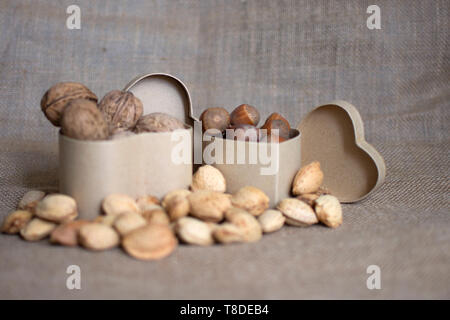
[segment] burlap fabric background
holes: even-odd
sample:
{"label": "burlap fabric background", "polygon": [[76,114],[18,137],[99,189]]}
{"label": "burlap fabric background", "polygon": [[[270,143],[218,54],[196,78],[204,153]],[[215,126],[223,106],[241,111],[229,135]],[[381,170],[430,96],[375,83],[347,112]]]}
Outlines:
{"label": "burlap fabric background", "polygon": [[[27,243],[14,236],[0,235],[0,298],[267,298],[282,299],[325,298],[450,298],[449,131],[450,111],[449,1],[157,1],[76,1],[81,8],[82,30],[67,30],[65,9],[75,1],[6,1],[0,3],[0,219],[14,208],[22,195],[29,189],[55,189],[57,185],[57,132],[42,115],[38,103],[46,89],[58,81],[71,80],[83,82],[101,97],[111,89],[121,88],[136,75],[147,72],[168,72],[180,77],[191,90],[196,116],[207,106],[224,106],[230,110],[240,103],[247,102],[259,107],[263,116],[278,110],[296,124],[311,108],[334,99],[345,99],[358,107],[365,122],[366,138],[384,155],[388,170],[386,182],[380,190],[361,203],[344,206],[344,225],[336,230],[315,226],[304,229],[288,227],[253,244],[203,248],[182,246],[168,259],[157,262],[140,262],[130,258],[117,249],[101,253],[50,246],[47,242]],[[82,290],[66,290],[66,266],[78,264],[82,271]],[[381,267],[382,290],[368,290],[366,268],[373,264]],[[366,28],[367,8],[371,3],[381,7],[381,31]]]}

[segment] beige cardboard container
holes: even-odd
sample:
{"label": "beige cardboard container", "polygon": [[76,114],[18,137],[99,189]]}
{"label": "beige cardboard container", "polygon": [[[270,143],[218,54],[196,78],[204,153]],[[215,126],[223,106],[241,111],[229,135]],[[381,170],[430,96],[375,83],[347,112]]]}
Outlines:
{"label": "beige cardboard container", "polygon": [[110,193],[123,193],[135,197],[148,194],[160,197],[164,196],[169,191],[180,188],[186,188],[191,184],[193,167],[192,163],[193,129],[192,107],[189,92],[184,84],[178,79],[170,75],[157,73],[144,75],[136,78],[124,88],[133,93],[142,100],[144,108],[143,115],[154,112],[164,112],[174,116],[186,123],[186,129],[178,133],[184,136],[183,149],[190,155],[188,160],[181,163],[173,163],[171,154],[178,149],[181,140],[173,141],[172,132],[152,133],[143,133],[115,140],[97,141],[80,141],[59,135],[59,174],[60,192],[72,196],[77,202],[80,218],[89,219],[96,217],[100,212],[102,199]]}
{"label": "beige cardboard container", "polygon": [[323,186],[327,188],[342,202],[350,203],[361,200],[377,189],[384,181],[386,170],[383,158],[374,147],[365,141],[363,123],[358,111],[353,105],[344,101],[334,101],[328,104],[313,109],[301,122],[293,134],[293,138],[279,144],[279,152],[277,157],[279,164],[279,171],[272,175],[261,175],[260,169],[267,166],[259,161],[254,164],[236,164],[236,150],[240,144],[244,147],[246,154],[245,159],[248,159],[249,148],[253,145],[259,146],[264,144],[259,143],[228,140],[217,137],[210,142],[203,142],[203,151],[216,139],[220,141],[228,141],[234,151],[234,163],[226,164],[225,160],[227,152],[227,147],[218,148],[218,158],[221,163],[209,163],[216,167],[224,174],[227,184],[227,192],[233,193],[245,186],[250,185],[262,189],[270,198],[270,206],[274,207],[280,200],[291,196],[291,186],[296,173],[303,166],[313,161],[319,161],[324,174]]}
{"label": "beige cardboard container", "polygon": [[[296,173],[300,169],[301,163],[301,142],[299,133],[296,129],[292,129],[290,140],[280,143],[275,143],[236,141],[219,137],[212,137],[210,142],[207,141],[203,143],[203,152],[208,151],[207,147],[217,140],[223,147],[215,148],[215,152],[210,153],[220,161],[209,163],[204,157],[204,162],[212,165],[221,171],[226,180],[228,193],[233,193],[245,186],[253,186],[258,188],[265,192],[270,199],[270,206],[273,207],[281,200],[290,196],[290,192],[292,181]],[[259,157],[261,152],[272,158],[272,164],[278,163],[278,170],[273,170],[264,157]],[[239,163],[238,158],[240,154],[237,150],[245,150],[245,163]],[[250,151],[253,148],[258,155],[257,160],[250,163]],[[279,150],[271,149],[272,146]],[[227,156],[231,159],[227,162]]]}
{"label": "beige cardboard container", "polygon": [[386,173],[386,168],[383,158],[376,149],[365,140],[363,121],[356,107],[345,101],[338,100],[315,108],[305,116],[297,128],[301,131],[302,154],[302,165],[315,161],[319,161],[324,175],[323,185],[331,191],[341,202],[350,203],[362,200],[381,186],[384,181]]}

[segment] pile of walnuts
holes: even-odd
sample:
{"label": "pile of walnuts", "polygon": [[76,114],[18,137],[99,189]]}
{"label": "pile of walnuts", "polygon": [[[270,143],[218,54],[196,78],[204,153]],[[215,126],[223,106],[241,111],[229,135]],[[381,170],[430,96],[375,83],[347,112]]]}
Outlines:
{"label": "pile of walnuts", "polygon": [[108,92],[99,103],[96,95],[88,88],[81,83],[73,82],[61,82],[48,89],[41,100],[41,109],[49,121],[54,125],[61,128],[61,133],[68,137],[81,140],[102,140],[118,138],[144,132],[164,132],[186,128],[182,121],[163,113],[154,113],[143,115],[143,105],[140,99],[134,96],[132,92],[116,90]]}

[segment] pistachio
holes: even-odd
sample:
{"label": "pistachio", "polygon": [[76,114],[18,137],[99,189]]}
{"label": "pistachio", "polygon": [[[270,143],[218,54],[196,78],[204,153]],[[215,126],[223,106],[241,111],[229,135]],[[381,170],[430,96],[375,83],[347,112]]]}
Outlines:
{"label": "pistachio", "polygon": [[131,197],[127,195],[123,194],[109,194],[103,201],[102,206],[103,212],[107,215],[117,215],[128,212],[134,212],[139,213],[139,208],[135,200]]}
{"label": "pistachio", "polygon": [[20,230],[20,234],[25,240],[30,241],[37,241],[45,238],[55,229],[57,225],[55,223],[43,220],[39,218],[33,218],[27,225]]}
{"label": "pistachio", "polygon": [[4,220],[1,228],[1,232],[9,234],[15,234],[19,232],[22,228],[28,224],[31,219],[32,219],[33,215],[31,212],[23,210],[18,210],[9,214]]}
{"label": "pistachio", "polygon": [[285,222],[285,218],[281,212],[277,210],[267,210],[257,218],[261,226],[264,233],[267,233],[274,232],[282,228]]}
{"label": "pistachio", "polygon": [[208,224],[200,220],[194,218],[188,217],[184,217],[177,220],[175,227],[176,232],[179,237],[182,241],[186,243],[204,246],[211,245],[214,241],[212,236],[212,232]]}
{"label": "pistachio", "polygon": [[247,186],[242,188],[232,196],[231,203],[232,201],[233,206],[244,209],[254,216],[258,216],[266,210],[269,206],[269,199],[267,195],[261,190],[257,188],[251,186]]}
{"label": "pistachio", "polygon": [[292,192],[294,195],[298,195],[312,193],[316,192],[319,188],[323,181],[324,176],[322,170],[321,172],[320,163],[315,161],[303,167],[299,170],[294,178],[292,186]]}
{"label": "pistachio", "polygon": [[277,209],[281,211],[285,215],[286,219],[286,223],[290,225],[303,227],[318,223],[318,220],[312,208],[304,202],[294,198],[288,198],[283,200],[277,205]]}
{"label": "pistachio", "polygon": [[97,251],[109,249],[115,247],[119,244],[119,236],[113,228],[103,224],[97,223],[90,223],[82,226],[79,230],[79,241],[81,245],[88,249]]}
{"label": "pistachio", "polygon": [[50,221],[58,223],[69,221],[74,219],[78,216],[77,210],[77,206],[75,200],[71,197],[66,195],[60,194],[50,194],[41,200],[36,206],[35,211],[37,217]]}
{"label": "pistachio", "polygon": [[73,220],[75,221],[70,221],[62,224],[56,227],[52,232],[50,236],[50,242],[66,246],[76,246],[78,243],[78,233],[80,228],[85,225],[91,222],[84,220]]}
{"label": "pistachio", "polygon": [[243,241],[248,242],[255,242],[261,239],[262,235],[262,230],[260,225],[258,221],[254,216],[243,210],[238,208],[231,208],[226,211],[225,216],[228,221],[233,224],[237,226],[242,230],[243,234]]}
{"label": "pistachio", "polygon": [[190,203],[190,211],[191,215],[207,222],[219,222],[223,219],[224,213],[227,209],[231,207],[230,198],[226,195],[222,193],[214,191],[204,190],[198,190],[189,195],[188,199]]}
{"label": "pistachio", "polygon": [[200,167],[193,176],[193,180],[191,186],[192,191],[201,190],[208,190],[220,192],[226,192],[226,182],[224,177],[222,173],[216,168],[210,165],[205,165]]}
{"label": "pistachio", "polygon": [[34,213],[35,208],[38,202],[42,200],[45,196],[45,192],[37,190],[32,190],[25,193],[25,194],[20,201],[18,205],[18,209],[23,210],[27,210]]}
{"label": "pistachio", "polygon": [[130,232],[147,224],[147,222],[141,214],[134,212],[130,212],[128,213],[124,213],[118,216],[113,225],[117,232],[122,236],[123,236]]}
{"label": "pistachio", "polygon": [[238,242],[243,242],[244,240],[244,234],[243,230],[239,227],[231,223],[227,222],[226,222],[217,226],[213,232],[213,235],[216,241],[223,244],[228,244]]}
{"label": "pistachio", "polygon": [[125,251],[130,255],[138,259],[145,260],[155,260],[164,258],[173,252],[177,245],[177,240],[172,231],[169,227],[159,224],[150,224],[135,230],[127,234],[122,241],[122,245]]}
{"label": "pistachio", "polygon": [[335,228],[341,225],[343,220],[342,209],[339,200],[335,197],[331,195],[323,195],[318,198],[315,202],[315,210],[318,218],[320,222],[324,223],[327,227]]}

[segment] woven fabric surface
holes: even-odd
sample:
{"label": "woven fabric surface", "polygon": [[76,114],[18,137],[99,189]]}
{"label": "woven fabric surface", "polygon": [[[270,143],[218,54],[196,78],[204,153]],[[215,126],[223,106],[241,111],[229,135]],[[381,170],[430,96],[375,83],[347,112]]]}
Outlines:
{"label": "woven fabric surface", "polygon": [[[450,177],[449,173],[450,67],[449,1],[375,1],[381,10],[381,30],[369,30],[366,25],[368,7],[373,1],[240,1],[76,1],[81,10],[81,30],[66,29],[67,8],[73,1],[41,1],[5,0],[0,2],[0,200],[0,219],[13,210],[24,193],[30,189],[58,190],[57,130],[44,118],[39,105],[41,97],[50,86],[61,81],[80,81],[101,97],[110,90],[120,88],[137,75],[148,72],[166,72],[180,77],[190,89],[196,117],[205,107],[222,106],[230,110],[244,102],[257,106],[265,117],[276,110],[296,124],[314,107],[336,99],[346,100],[357,107],[364,121],[366,137],[384,157],[388,169],[385,184],[364,201],[344,206],[344,224],[335,231],[319,225],[308,228],[286,227],[254,244],[206,247],[181,246],[167,259],[156,262],[141,262],[128,257],[119,249],[98,253],[49,245],[47,241],[28,243],[14,236],[0,235],[0,298],[76,298],[223,299],[395,298],[450,298]],[[82,269],[82,290],[68,290],[66,268],[74,263]],[[378,265],[381,270],[381,290],[369,290],[366,285],[369,265]]]}

